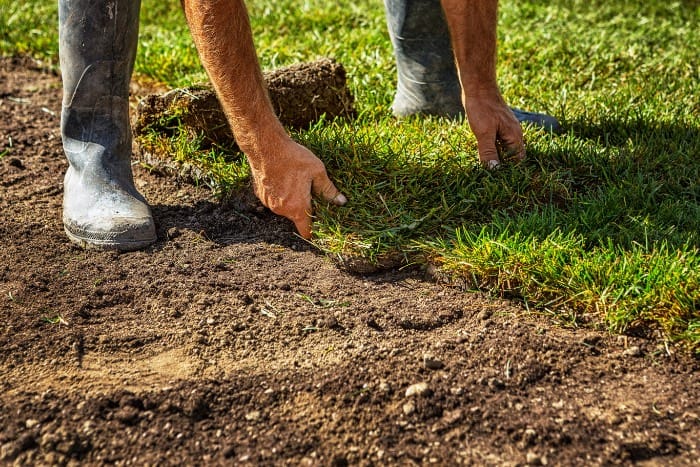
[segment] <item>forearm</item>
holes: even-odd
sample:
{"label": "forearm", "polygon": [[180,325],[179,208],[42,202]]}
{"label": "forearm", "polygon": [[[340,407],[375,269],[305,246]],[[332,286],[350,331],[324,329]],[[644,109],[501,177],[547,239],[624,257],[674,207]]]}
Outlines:
{"label": "forearm", "polygon": [[238,144],[248,157],[251,164],[258,168],[266,162],[263,158],[269,155],[261,146],[286,137],[286,132],[275,115],[269,100],[254,47],[248,14],[243,0],[182,0],[183,8],[196,46],[203,64],[218,95]]}
{"label": "forearm", "polygon": [[466,97],[483,93],[497,91],[496,70],[496,37],[498,0],[441,0],[450,31],[454,51],[462,87]]}
{"label": "forearm", "polygon": [[477,139],[480,159],[489,169],[499,165],[498,142],[505,148],[509,158],[521,161],[525,156],[525,150],[522,130],[511,109],[508,108],[499,91],[496,78],[496,56],[497,0],[441,0],[450,31],[451,38],[462,88],[462,97],[469,124]]}

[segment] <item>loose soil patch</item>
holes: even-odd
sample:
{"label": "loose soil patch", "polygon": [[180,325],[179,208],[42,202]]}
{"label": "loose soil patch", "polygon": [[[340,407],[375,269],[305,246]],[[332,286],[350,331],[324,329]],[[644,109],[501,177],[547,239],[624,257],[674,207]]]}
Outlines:
{"label": "loose soil patch", "polygon": [[0,271],[0,464],[214,464],[367,465],[401,464],[556,465],[698,465],[700,424],[698,361],[643,338],[620,338],[589,330],[567,330],[512,303],[426,282],[420,270],[389,271],[373,275],[349,275],[295,235],[290,224],[262,209],[248,191],[223,202],[212,198],[208,191],[135,167],[138,186],[150,201],[158,224],[158,242],[144,251],[126,254],[81,250],[66,240],[61,223],[62,178],[66,168],[59,134],[60,78],[28,59],[0,59],[0,154],[0,191],[2,255]]}

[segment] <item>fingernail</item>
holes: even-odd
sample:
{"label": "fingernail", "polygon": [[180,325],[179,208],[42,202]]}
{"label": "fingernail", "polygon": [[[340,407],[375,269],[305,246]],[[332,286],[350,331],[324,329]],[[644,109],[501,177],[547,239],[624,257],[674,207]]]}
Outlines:
{"label": "fingernail", "polygon": [[490,170],[494,169],[500,165],[500,163],[499,161],[494,159],[495,160],[488,160],[484,162],[485,165],[488,170]]}
{"label": "fingernail", "polygon": [[343,205],[347,203],[347,199],[342,193],[338,193],[333,199],[333,203],[337,205]]}

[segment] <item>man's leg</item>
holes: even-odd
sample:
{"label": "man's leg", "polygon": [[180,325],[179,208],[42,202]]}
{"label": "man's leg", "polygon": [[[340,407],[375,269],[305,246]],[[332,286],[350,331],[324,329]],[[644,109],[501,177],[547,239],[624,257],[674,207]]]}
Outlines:
{"label": "man's leg", "polygon": [[[395,54],[398,78],[396,94],[392,108],[395,115],[400,117],[416,114],[436,115],[453,117],[465,113],[461,101],[461,90],[448,28],[440,0],[384,0],[388,27]],[[559,128],[559,124],[555,118],[547,115],[512,109],[517,119],[522,123],[530,123],[556,132]]]}
{"label": "man's leg", "polygon": [[71,240],[84,246],[127,251],[143,248],[156,240],[154,223],[150,209],[143,197],[134,186],[131,164],[131,151],[132,137],[129,119],[129,84],[137,46],[140,0],[59,0],[59,44],[63,89],[63,104],[61,118],[61,130],[63,145],[69,164],[64,183],[63,220],[66,233]]}

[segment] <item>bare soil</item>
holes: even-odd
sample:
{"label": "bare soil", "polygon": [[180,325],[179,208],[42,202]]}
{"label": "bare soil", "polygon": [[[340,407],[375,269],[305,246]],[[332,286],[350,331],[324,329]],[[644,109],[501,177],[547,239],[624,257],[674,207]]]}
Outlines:
{"label": "bare soil", "polygon": [[[394,270],[368,275],[350,275],[292,233],[292,225],[262,209],[249,192],[221,202],[205,190],[135,167],[137,185],[151,202],[158,225],[158,242],[147,250],[127,254],[82,250],[68,242],[61,224],[62,178],[66,168],[59,135],[60,78],[29,59],[0,59],[0,154],[1,255],[0,278],[0,464],[89,465],[101,464],[356,465],[470,464],[483,465],[698,465],[700,459],[699,361],[649,338],[612,336],[589,329],[568,329],[515,303],[465,292],[426,280],[422,270]],[[134,95],[147,92],[135,86]]]}

